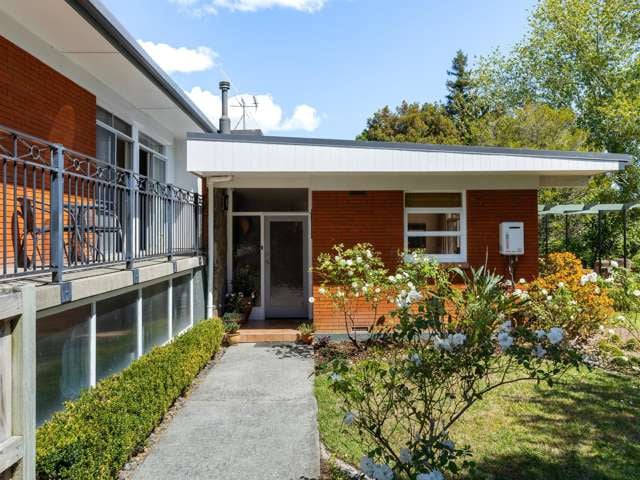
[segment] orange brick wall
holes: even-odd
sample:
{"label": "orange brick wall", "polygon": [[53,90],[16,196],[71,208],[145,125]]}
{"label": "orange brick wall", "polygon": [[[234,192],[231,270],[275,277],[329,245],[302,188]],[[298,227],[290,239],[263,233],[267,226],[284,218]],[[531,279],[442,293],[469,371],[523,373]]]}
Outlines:
{"label": "orange brick wall", "polygon": [[[312,196],[312,237],[314,261],[321,252],[328,252],[336,243],[344,243],[347,247],[360,242],[370,242],[382,256],[383,260],[390,270],[395,268],[398,251],[404,248],[404,212],[403,191],[370,191],[365,194],[357,194],[341,191],[313,191]],[[537,192],[533,190],[479,190],[467,192],[467,251],[468,265],[477,267],[485,263],[485,256],[488,251],[488,267],[501,274],[506,275],[506,261],[499,253],[499,223],[505,221],[523,221],[525,225],[525,255],[521,256],[516,265],[516,277],[534,278],[537,274],[538,221],[537,212]],[[344,320],[318,292],[318,281],[314,277],[314,323],[318,331],[344,331]],[[365,307],[358,311],[357,325],[368,326],[372,320],[372,316]]]}
{"label": "orange brick wall", "polygon": [[88,155],[95,155],[96,141],[96,97],[0,35],[0,124],[54,142],[63,144],[67,147]]}
{"label": "orange brick wall", "polygon": [[499,254],[499,223],[506,221],[524,221],[525,239],[525,254],[519,257],[515,267],[515,276],[516,280],[523,277],[529,280],[537,276],[538,272],[538,231],[537,190],[474,190],[467,192],[467,259],[470,266],[477,267],[484,264],[486,259],[489,269],[494,270],[502,275],[507,275],[507,268],[506,258]]}

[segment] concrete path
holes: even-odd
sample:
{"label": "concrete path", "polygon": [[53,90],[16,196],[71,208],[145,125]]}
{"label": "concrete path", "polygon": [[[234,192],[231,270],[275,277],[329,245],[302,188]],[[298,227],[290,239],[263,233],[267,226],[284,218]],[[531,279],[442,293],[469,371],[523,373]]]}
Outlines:
{"label": "concrete path", "polygon": [[316,418],[317,408],[313,390],[313,363],[311,350],[307,347],[291,344],[266,344],[241,344],[228,348],[218,364],[211,369],[186,402],[133,476],[134,480],[192,479],[259,480],[273,479],[284,480],[319,479],[320,462],[319,441]]}

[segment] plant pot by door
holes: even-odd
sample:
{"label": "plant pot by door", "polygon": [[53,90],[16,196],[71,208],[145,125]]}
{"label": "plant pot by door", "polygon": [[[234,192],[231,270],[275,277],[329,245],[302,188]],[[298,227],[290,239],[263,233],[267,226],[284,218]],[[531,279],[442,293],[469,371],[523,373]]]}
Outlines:
{"label": "plant pot by door", "polygon": [[240,333],[235,332],[237,333],[230,333],[226,334],[226,343],[229,345],[235,345],[239,343],[240,341]]}

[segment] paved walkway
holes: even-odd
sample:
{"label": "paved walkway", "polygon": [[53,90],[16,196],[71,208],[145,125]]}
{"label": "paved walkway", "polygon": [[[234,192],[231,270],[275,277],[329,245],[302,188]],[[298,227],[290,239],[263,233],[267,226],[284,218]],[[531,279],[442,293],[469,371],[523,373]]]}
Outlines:
{"label": "paved walkway", "polygon": [[319,440],[316,417],[317,408],[313,390],[313,363],[310,348],[292,344],[266,344],[241,344],[227,349],[218,365],[211,369],[176,415],[162,436],[133,476],[134,480],[192,479],[259,480],[271,479],[286,480],[311,479],[319,478]]}

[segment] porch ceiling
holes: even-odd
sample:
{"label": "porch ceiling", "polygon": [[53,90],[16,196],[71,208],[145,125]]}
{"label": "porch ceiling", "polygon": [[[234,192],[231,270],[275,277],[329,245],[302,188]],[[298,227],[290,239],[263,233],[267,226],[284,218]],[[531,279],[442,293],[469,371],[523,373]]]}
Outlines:
{"label": "porch ceiling", "polygon": [[344,173],[367,174],[408,174],[421,173],[460,174],[525,174],[549,177],[584,177],[605,172],[621,170],[632,160],[628,155],[600,153],[568,152],[482,147],[372,142],[261,136],[204,134],[192,133],[187,135],[187,170],[205,176],[240,174],[267,174],[271,175]]}

